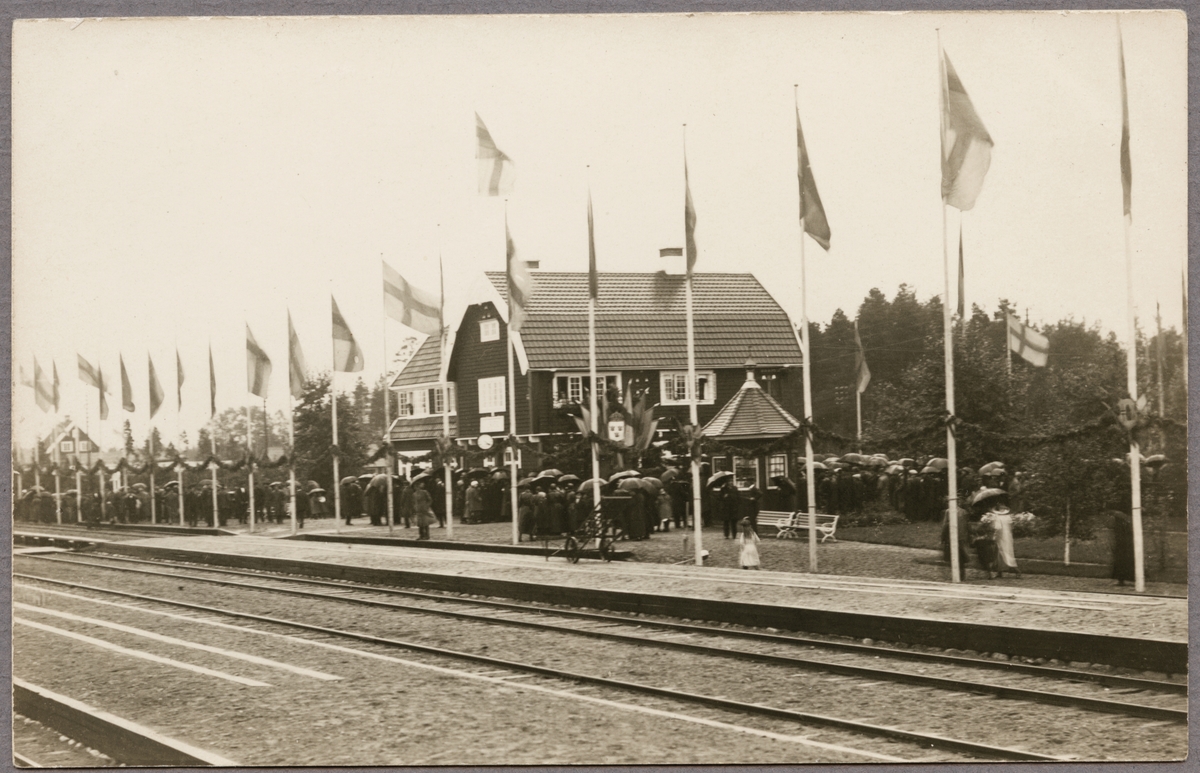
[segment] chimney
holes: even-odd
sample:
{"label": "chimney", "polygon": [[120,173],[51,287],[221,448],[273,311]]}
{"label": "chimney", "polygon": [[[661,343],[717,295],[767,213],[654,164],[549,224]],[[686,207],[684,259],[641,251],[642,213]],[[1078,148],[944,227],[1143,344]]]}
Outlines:
{"label": "chimney", "polygon": [[751,382],[756,382],[755,371],[757,366],[756,363],[752,357],[748,357],[744,365],[746,372],[746,381]]}
{"label": "chimney", "polygon": [[526,260],[526,264],[529,270],[540,270],[540,260]]}
{"label": "chimney", "polygon": [[683,249],[679,247],[669,247],[659,249],[660,265],[660,269],[669,275],[680,275],[685,273],[685,266],[683,258]]}

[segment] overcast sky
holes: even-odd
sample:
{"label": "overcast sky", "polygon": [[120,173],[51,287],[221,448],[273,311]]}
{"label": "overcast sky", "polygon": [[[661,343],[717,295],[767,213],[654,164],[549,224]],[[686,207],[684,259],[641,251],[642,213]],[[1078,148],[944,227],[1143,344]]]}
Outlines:
{"label": "overcast sky", "polygon": [[[440,253],[450,307],[459,309],[480,271],[504,268],[504,201],[476,193],[475,111],[517,167],[507,215],[520,253],[551,270],[586,270],[586,198],[589,184],[595,203],[597,246],[601,270],[655,271],[658,248],[682,244],[684,123],[690,179],[698,216],[699,271],[751,271],[799,321],[799,244],[793,83],[797,89],[811,165],[833,231],[830,253],[808,241],[809,317],[824,322],[839,307],[852,314],[871,287],[891,296],[906,282],[925,300],[943,289],[939,146],[938,34],[996,147],[976,208],[963,214],[967,300],[992,309],[1001,296],[1014,301],[1038,323],[1074,316],[1124,336],[1126,305],[1118,148],[1120,144],[1117,13],[963,13],[270,18],[17,21],[13,40],[13,368],[58,362],[63,410],[82,422],[89,403],[93,433],[107,445],[126,416],[140,434],[149,426],[146,359],[151,354],[169,397],[155,421],[168,439],[208,419],[207,344],[215,350],[219,408],[246,404],[244,323],[274,359],[270,408],[287,406],[286,311],[290,308],[312,369],[330,366],[330,292],[365,350],[369,382],[385,361],[379,261],[382,257],[411,281],[437,290]],[[1122,14],[1132,141],[1135,289],[1141,324],[1152,325],[1157,300],[1166,326],[1179,326],[1186,247],[1186,26],[1181,12]],[[97,429],[96,394],[77,379],[76,352],[102,365],[115,392],[103,438]],[[31,389],[15,388],[14,440],[27,443],[54,420],[34,407]],[[120,409],[117,355],[123,352],[133,382],[137,414]],[[174,347],[186,367],[183,415],[175,411]],[[393,348],[407,331],[389,321],[386,334]],[[956,240],[960,213],[949,209],[948,228]]]}

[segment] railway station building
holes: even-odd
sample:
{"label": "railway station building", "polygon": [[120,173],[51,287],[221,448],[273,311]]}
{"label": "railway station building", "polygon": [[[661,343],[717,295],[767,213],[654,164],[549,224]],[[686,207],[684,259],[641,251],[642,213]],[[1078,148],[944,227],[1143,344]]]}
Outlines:
{"label": "railway station building", "polygon": [[[390,437],[399,452],[410,456],[430,451],[443,430],[442,411],[450,412],[451,434],[462,445],[477,449],[488,444],[484,436],[501,437],[512,432],[536,446],[546,437],[578,432],[568,412],[572,404],[588,405],[590,385],[588,357],[588,273],[533,271],[533,287],[523,328],[515,335],[515,417],[510,417],[507,372],[507,293],[505,272],[487,272],[474,289],[466,309],[450,337],[446,382],[440,379],[441,343],[435,336],[427,339],[390,385],[398,412]],[[788,315],[751,273],[696,273],[692,281],[699,422],[710,423],[744,387],[747,360],[754,360],[757,386],[787,415],[802,414],[801,350],[796,330]],[[660,271],[653,273],[600,273],[596,315],[597,375],[603,390],[647,390],[656,416],[688,422],[685,276]],[[675,421],[660,421],[660,438],[674,431]],[[504,464],[499,454],[491,463]]]}

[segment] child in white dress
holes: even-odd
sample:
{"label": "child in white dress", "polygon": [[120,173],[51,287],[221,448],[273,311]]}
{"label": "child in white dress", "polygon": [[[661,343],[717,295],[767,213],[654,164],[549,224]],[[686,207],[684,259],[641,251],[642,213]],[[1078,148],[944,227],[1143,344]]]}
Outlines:
{"label": "child in white dress", "polygon": [[739,556],[741,569],[760,570],[760,561],[757,546],[759,539],[749,518],[744,516],[739,523],[739,533],[737,538],[740,548]]}

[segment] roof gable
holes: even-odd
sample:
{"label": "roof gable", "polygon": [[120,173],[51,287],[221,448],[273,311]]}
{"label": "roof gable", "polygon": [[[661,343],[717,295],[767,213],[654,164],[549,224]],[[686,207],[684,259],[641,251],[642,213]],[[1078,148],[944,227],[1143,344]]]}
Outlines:
{"label": "roof gable", "polygon": [[748,378],[741,388],[704,427],[703,434],[708,437],[727,439],[743,439],[781,437],[789,434],[799,427],[800,422],[781,406],[752,379]]}
{"label": "roof gable", "polygon": [[439,381],[441,362],[441,336],[428,336],[413,356],[392,381],[390,386],[394,388],[429,383],[435,383]]}
{"label": "roof gable", "polygon": [[[597,304],[597,366],[603,369],[676,369],[686,367],[686,277],[659,273],[601,273]],[[697,366],[703,368],[740,367],[751,354],[759,363],[769,366],[799,365],[802,357],[794,328],[785,312],[752,274],[695,274],[693,281],[693,309]],[[535,272],[533,276],[533,290],[520,338],[531,369],[581,369],[587,367],[587,330],[588,276],[586,272]],[[507,298],[504,272],[487,272],[487,277],[506,304]]]}

